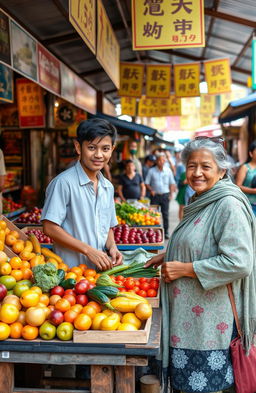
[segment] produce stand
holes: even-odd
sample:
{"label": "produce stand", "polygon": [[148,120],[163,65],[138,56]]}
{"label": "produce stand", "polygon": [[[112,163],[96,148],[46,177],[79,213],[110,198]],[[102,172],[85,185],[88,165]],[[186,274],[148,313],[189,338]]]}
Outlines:
{"label": "produce stand", "polygon": [[[26,341],[22,340],[7,340],[1,342],[0,373],[0,392],[9,393],[16,393],[20,392],[25,393],[37,393],[42,392],[46,393],[61,392],[60,390],[27,388],[14,388],[14,363],[20,363],[62,365],[91,365],[91,393],[113,393],[115,388],[115,393],[135,393],[135,366],[147,366],[149,357],[158,355],[160,350],[161,313],[161,309],[154,309],[148,344],[85,344],[53,340],[47,342],[40,340]],[[65,390],[66,393],[74,393],[74,390]]]}

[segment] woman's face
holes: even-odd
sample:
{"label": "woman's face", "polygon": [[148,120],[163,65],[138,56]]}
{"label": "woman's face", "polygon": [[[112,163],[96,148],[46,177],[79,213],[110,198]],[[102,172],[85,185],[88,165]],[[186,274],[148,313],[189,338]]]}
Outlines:
{"label": "woman's face", "polygon": [[256,149],[255,149],[251,152],[249,152],[250,158],[251,156],[252,161],[255,161],[256,163]]}
{"label": "woman's face", "polygon": [[223,177],[226,171],[224,170],[219,170],[211,152],[205,149],[201,149],[192,153],[189,158],[186,169],[186,176],[188,183],[198,195],[211,189],[216,183],[219,180]]}

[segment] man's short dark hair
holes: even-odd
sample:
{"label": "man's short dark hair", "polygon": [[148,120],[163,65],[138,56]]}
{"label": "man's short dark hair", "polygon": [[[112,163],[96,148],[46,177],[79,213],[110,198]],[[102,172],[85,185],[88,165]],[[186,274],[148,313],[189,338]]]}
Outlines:
{"label": "man's short dark hair", "polygon": [[129,159],[127,160],[126,160],[124,165],[125,165],[126,168],[128,164],[133,163],[133,161]]}
{"label": "man's short dark hair", "polygon": [[105,120],[98,118],[90,118],[92,119],[85,120],[81,122],[77,128],[77,139],[81,146],[83,142],[84,141],[88,141],[90,142],[97,138],[101,139],[107,136],[110,136],[113,146],[114,144],[117,136],[117,132],[115,127],[109,122]]}

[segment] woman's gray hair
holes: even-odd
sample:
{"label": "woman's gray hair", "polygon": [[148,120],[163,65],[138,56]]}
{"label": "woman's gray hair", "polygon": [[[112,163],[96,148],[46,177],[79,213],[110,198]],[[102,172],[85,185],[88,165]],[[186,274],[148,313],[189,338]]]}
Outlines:
{"label": "woman's gray hair", "polygon": [[204,150],[208,150],[212,155],[214,160],[218,166],[219,170],[225,170],[228,175],[230,171],[230,163],[227,157],[227,153],[221,143],[219,143],[215,142],[210,139],[204,138],[206,139],[196,139],[191,141],[186,144],[181,154],[181,158],[183,163],[186,165],[192,153],[196,151],[204,149]]}

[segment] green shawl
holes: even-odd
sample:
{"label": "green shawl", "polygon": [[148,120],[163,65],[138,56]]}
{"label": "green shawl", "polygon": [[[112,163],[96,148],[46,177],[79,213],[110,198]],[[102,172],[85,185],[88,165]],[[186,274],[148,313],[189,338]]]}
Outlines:
{"label": "green shawl", "polygon": [[[253,341],[253,337],[256,332],[256,265],[255,261],[256,243],[256,235],[255,218],[251,208],[251,206],[247,198],[237,186],[233,184],[228,177],[225,177],[219,181],[209,190],[202,194],[193,198],[192,203],[185,207],[183,219],[176,228],[168,244],[165,256],[165,261],[169,261],[173,260],[173,255],[174,251],[176,234],[188,223],[195,220],[195,218],[199,211],[205,209],[209,205],[227,196],[233,196],[243,203],[245,207],[246,216],[251,228],[251,233],[248,233],[248,237],[252,235],[252,239],[253,248],[252,252],[254,257],[253,269],[250,275],[242,279],[242,285],[243,291],[240,296],[243,296],[243,320],[241,321],[243,334],[243,342],[247,353]],[[168,367],[169,361],[169,354],[170,338],[169,325],[170,315],[168,285],[163,282],[161,288],[161,296],[163,316],[162,341],[162,350],[161,355],[163,363],[163,368]]]}

